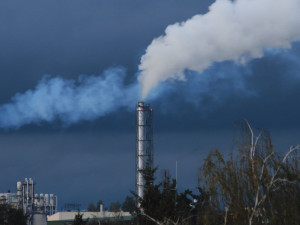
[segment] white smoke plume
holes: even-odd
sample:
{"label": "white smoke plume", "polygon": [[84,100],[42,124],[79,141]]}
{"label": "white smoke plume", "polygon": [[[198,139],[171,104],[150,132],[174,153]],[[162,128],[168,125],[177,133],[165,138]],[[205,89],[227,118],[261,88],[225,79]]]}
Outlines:
{"label": "white smoke plume", "polygon": [[[30,123],[52,122],[58,119],[67,125],[84,120],[92,120],[117,110],[121,107],[133,107],[138,99],[139,90],[142,89],[142,98],[146,97],[151,90],[161,82],[171,79],[185,80],[185,70],[194,71],[198,73],[202,72],[215,62],[230,60],[243,63],[252,58],[262,57],[266,48],[280,48],[289,49],[291,42],[300,40],[300,0],[218,0],[211,5],[207,14],[195,16],[185,22],[171,25],[166,28],[165,35],[153,40],[142,57],[139,67],[140,73],[138,79],[140,83],[134,82],[129,85],[123,84],[126,76],[124,69],[120,68],[109,69],[99,76],[82,76],[77,80],[64,79],[60,77],[44,77],[33,90],[29,90],[24,93],[16,94],[9,103],[0,106],[0,129],[17,128]],[[189,90],[185,90],[185,95],[190,96],[212,91],[206,89],[211,86],[210,81],[203,82],[201,87],[191,81],[188,86]],[[162,89],[152,92],[148,99],[154,100],[168,89],[165,85]],[[245,90],[243,83],[236,82],[236,89]]]}
{"label": "white smoke plume", "polygon": [[294,0],[218,0],[209,7],[209,12],[203,15],[196,15],[187,21],[170,25],[165,29],[165,35],[159,37],[153,40],[151,44],[147,47],[146,52],[142,57],[139,67],[141,74],[138,78],[141,84],[142,92],[142,98],[146,97],[150,91],[154,88],[161,82],[172,79],[181,80],[185,80],[185,70],[195,71],[201,73],[215,62],[220,62],[228,60],[233,60],[240,63],[244,63],[249,59],[262,57],[265,48],[279,48],[286,49],[290,48],[292,42],[300,40],[300,0]]}
{"label": "white smoke plume", "polygon": [[60,77],[48,78],[50,77],[44,77],[33,90],[29,90],[24,93],[15,95],[12,99],[11,103],[5,104],[0,106],[0,128],[8,129],[9,128],[17,128],[30,123],[51,122],[58,119],[67,125],[73,123],[84,120],[92,120],[117,110],[122,107],[134,106],[137,99],[138,88],[137,84],[126,86],[124,84],[125,72],[123,68],[116,68],[105,71],[101,76],[81,76],[77,81],[64,79]]}

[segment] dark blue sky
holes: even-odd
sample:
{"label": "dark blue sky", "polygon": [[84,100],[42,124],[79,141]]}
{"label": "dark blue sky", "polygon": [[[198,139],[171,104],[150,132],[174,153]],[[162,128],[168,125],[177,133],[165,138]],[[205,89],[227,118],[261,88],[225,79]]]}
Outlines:
{"label": "dark blue sky", "polygon": [[[101,76],[105,69],[121,66],[126,70],[125,86],[135,82],[140,58],[153,39],[163,34],[165,28],[170,24],[186,20],[196,14],[206,13],[212,1],[205,0],[165,1],[118,0],[104,1],[16,1],[0,1],[0,101],[1,105],[11,102],[12,97],[29,89],[34,89],[44,75],[59,76],[65,79],[77,79],[80,74]],[[230,61],[214,64],[200,75],[187,71],[187,82],[177,81],[162,84],[148,100],[154,110],[154,160],[159,169],[169,169],[174,175],[176,159],[178,163],[178,174],[179,188],[195,188],[197,181],[197,171],[203,159],[211,149],[218,148],[226,154],[233,148],[234,124],[239,118],[247,118],[254,127],[261,127],[270,131],[277,151],[286,151],[289,146],[300,142],[300,104],[300,42],[293,42],[291,50],[266,50],[264,57],[252,60],[242,66]],[[38,193],[53,193],[58,195],[60,204],[68,202],[77,202],[85,206],[88,202],[103,199],[106,204],[118,200],[122,202],[129,191],[134,189],[135,175],[135,102],[125,108],[119,108],[120,102],[116,101],[115,105],[118,110],[90,120],[84,120],[68,126],[58,118],[51,122],[41,122],[23,126],[19,128],[5,129],[0,130],[0,150],[1,154],[0,175],[0,192],[15,191],[16,182],[30,176],[37,182],[36,189]],[[160,178],[160,170],[156,176]]]}

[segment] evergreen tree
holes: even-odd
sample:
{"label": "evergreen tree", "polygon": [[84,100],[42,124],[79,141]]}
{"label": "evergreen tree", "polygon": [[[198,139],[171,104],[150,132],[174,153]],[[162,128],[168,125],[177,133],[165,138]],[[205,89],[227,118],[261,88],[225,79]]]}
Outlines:
{"label": "evergreen tree", "polygon": [[119,201],[115,201],[117,202],[113,202],[110,204],[109,211],[114,212],[119,212],[121,208],[121,205]]}
{"label": "evergreen tree", "polygon": [[195,223],[197,216],[197,211],[200,205],[201,197],[193,194],[191,191],[187,190],[185,192],[178,195],[176,188],[176,180],[172,179],[169,174],[165,172],[163,181],[157,184],[154,184],[155,179],[154,175],[157,169],[146,168],[144,172],[145,182],[144,191],[144,195],[143,199],[139,199],[140,205],[140,209],[137,209],[138,219],[138,224],[175,224],[192,224],[193,220]]}
{"label": "evergreen tree", "polygon": [[26,215],[24,215],[23,210],[14,208],[7,204],[0,204],[0,224],[3,225],[26,225],[27,223],[28,216]]}
{"label": "evergreen tree", "polygon": [[127,196],[126,196],[125,200],[122,205],[122,210],[125,212],[130,212],[131,214],[135,211],[136,205],[136,204],[133,197]]}
{"label": "evergreen tree", "polygon": [[79,211],[75,216],[73,223],[73,225],[84,225],[88,224],[88,218],[85,222],[82,218],[83,216],[84,215],[79,213]]}
{"label": "evergreen tree", "polygon": [[93,202],[91,202],[88,204],[87,211],[92,212],[96,212],[97,210],[97,209]]}

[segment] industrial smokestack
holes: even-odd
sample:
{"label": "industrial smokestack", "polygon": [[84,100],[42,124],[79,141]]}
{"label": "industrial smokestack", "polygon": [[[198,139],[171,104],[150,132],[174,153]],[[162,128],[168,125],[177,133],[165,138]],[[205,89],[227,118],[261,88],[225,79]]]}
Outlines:
{"label": "industrial smokestack", "polygon": [[152,122],[153,114],[152,110],[149,105],[144,104],[144,102],[138,102],[137,106],[136,119],[136,176],[136,186],[137,194],[139,198],[143,198],[144,192],[145,180],[143,172],[146,168],[153,168],[153,135]]}

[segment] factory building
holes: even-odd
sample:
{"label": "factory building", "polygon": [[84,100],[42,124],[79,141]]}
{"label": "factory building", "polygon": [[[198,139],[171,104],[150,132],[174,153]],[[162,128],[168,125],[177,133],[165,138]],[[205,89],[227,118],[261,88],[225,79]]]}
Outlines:
{"label": "factory building", "polygon": [[29,216],[27,223],[29,225],[46,225],[47,216],[55,213],[57,209],[57,197],[52,194],[39,194],[35,193],[35,183],[32,178],[26,179],[22,182],[21,181],[17,182],[17,193],[0,193],[0,204],[7,204],[15,208],[19,209],[23,209],[23,212]]}
{"label": "factory building", "polygon": [[[98,212],[78,212],[82,215],[82,219],[85,221],[87,220],[91,221],[95,221],[101,224],[101,221],[128,221],[132,219],[132,215],[128,212],[124,212],[122,211],[118,212],[100,211]],[[49,216],[48,215],[48,220],[47,225],[72,225],[76,215],[79,213],[77,212],[57,212],[56,214]]]}

